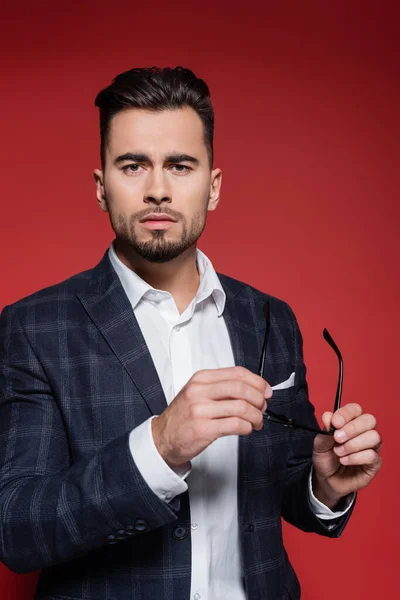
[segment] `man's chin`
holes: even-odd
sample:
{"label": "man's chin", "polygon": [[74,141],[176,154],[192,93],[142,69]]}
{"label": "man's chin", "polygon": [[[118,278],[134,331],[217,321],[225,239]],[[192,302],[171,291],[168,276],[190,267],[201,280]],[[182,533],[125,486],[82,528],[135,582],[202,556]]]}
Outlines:
{"label": "man's chin", "polygon": [[147,243],[142,244],[132,244],[132,248],[137,255],[151,263],[159,263],[159,264],[168,262],[178,257],[187,249],[187,245],[177,244],[167,244]]}

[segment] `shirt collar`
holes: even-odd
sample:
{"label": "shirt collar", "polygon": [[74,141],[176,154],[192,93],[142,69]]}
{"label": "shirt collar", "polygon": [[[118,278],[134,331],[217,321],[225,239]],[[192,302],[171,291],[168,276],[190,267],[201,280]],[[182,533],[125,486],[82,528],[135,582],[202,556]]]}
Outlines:
{"label": "shirt collar", "polygon": [[[226,299],[226,295],[210,260],[205,254],[196,248],[196,258],[200,276],[200,284],[195,299],[195,304],[199,303],[211,295],[216,305],[218,317],[222,315],[225,305]],[[146,282],[120,260],[115,252],[114,243],[110,243],[109,254],[110,261],[119,278],[124,289],[131,303],[133,310],[147,293],[151,291],[156,293],[161,291],[154,288]]]}

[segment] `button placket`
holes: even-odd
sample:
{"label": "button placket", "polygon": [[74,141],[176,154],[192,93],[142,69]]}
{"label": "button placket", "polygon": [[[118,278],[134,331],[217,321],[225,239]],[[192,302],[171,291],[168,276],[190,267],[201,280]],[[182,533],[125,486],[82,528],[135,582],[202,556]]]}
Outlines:
{"label": "button placket", "polygon": [[[192,571],[192,591],[191,600],[194,600],[194,594],[197,593],[201,595],[201,600],[209,600],[208,593],[202,587],[207,584],[210,571],[210,555],[209,540],[207,536],[207,500],[201,496],[201,491],[205,489],[203,476],[204,474],[206,462],[205,452],[203,451],[192,460],[192,470],[190,483],[193,494],[190,509],[192,520],[190,525],[192,538],[192,556],[195,567]],[[198,526],[201,522],[202,526]]]}
{"label": "button placket", "polygon": [[170,353],[174,394],[177,395],[193,374],[192,363],[192,351],[189,338],[187,326],[183,327],[181,323],[179,326],[179,333],[176,332],[176,327],[172,329],[170,336]]}

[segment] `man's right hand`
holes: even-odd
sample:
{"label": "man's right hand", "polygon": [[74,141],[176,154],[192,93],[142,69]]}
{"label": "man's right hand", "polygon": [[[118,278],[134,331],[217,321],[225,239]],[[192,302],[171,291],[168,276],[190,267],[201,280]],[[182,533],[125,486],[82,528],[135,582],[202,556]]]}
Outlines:
{"label": "man's right hand", "polygon": [[262,378],[243,367],[230,367],[196,372],[160,416],[152,420],[152,433],[157,450],[168,465],[173,468],[185,464],[200,453],[219,437],[231,435],[246,435],[251,433],[253,429],[260,430],[263,425],[263,413],[266,409],[266,400],[272,396],[271,386]]}

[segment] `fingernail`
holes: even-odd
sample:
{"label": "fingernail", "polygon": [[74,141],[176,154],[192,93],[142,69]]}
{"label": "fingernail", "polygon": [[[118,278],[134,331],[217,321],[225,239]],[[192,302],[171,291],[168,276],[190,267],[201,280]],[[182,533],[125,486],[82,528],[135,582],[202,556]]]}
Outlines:
{"label": "fingernail", "polygon": [[272,396],[273,392],[271,386],[267,384],[264,395],[266,396],[264,397],[270,398]]}
{"label": "fingernail", "polygon": [[265,412],[267,408],[267,403],[268,402],[264,401],[263,412]]}
{"label": "fingernail", "polygon": [[347,438],[347,436],[345,432],[341,430],[339,431],[335,431],[334,436],[337,441],[342,442],[346,440]]}

